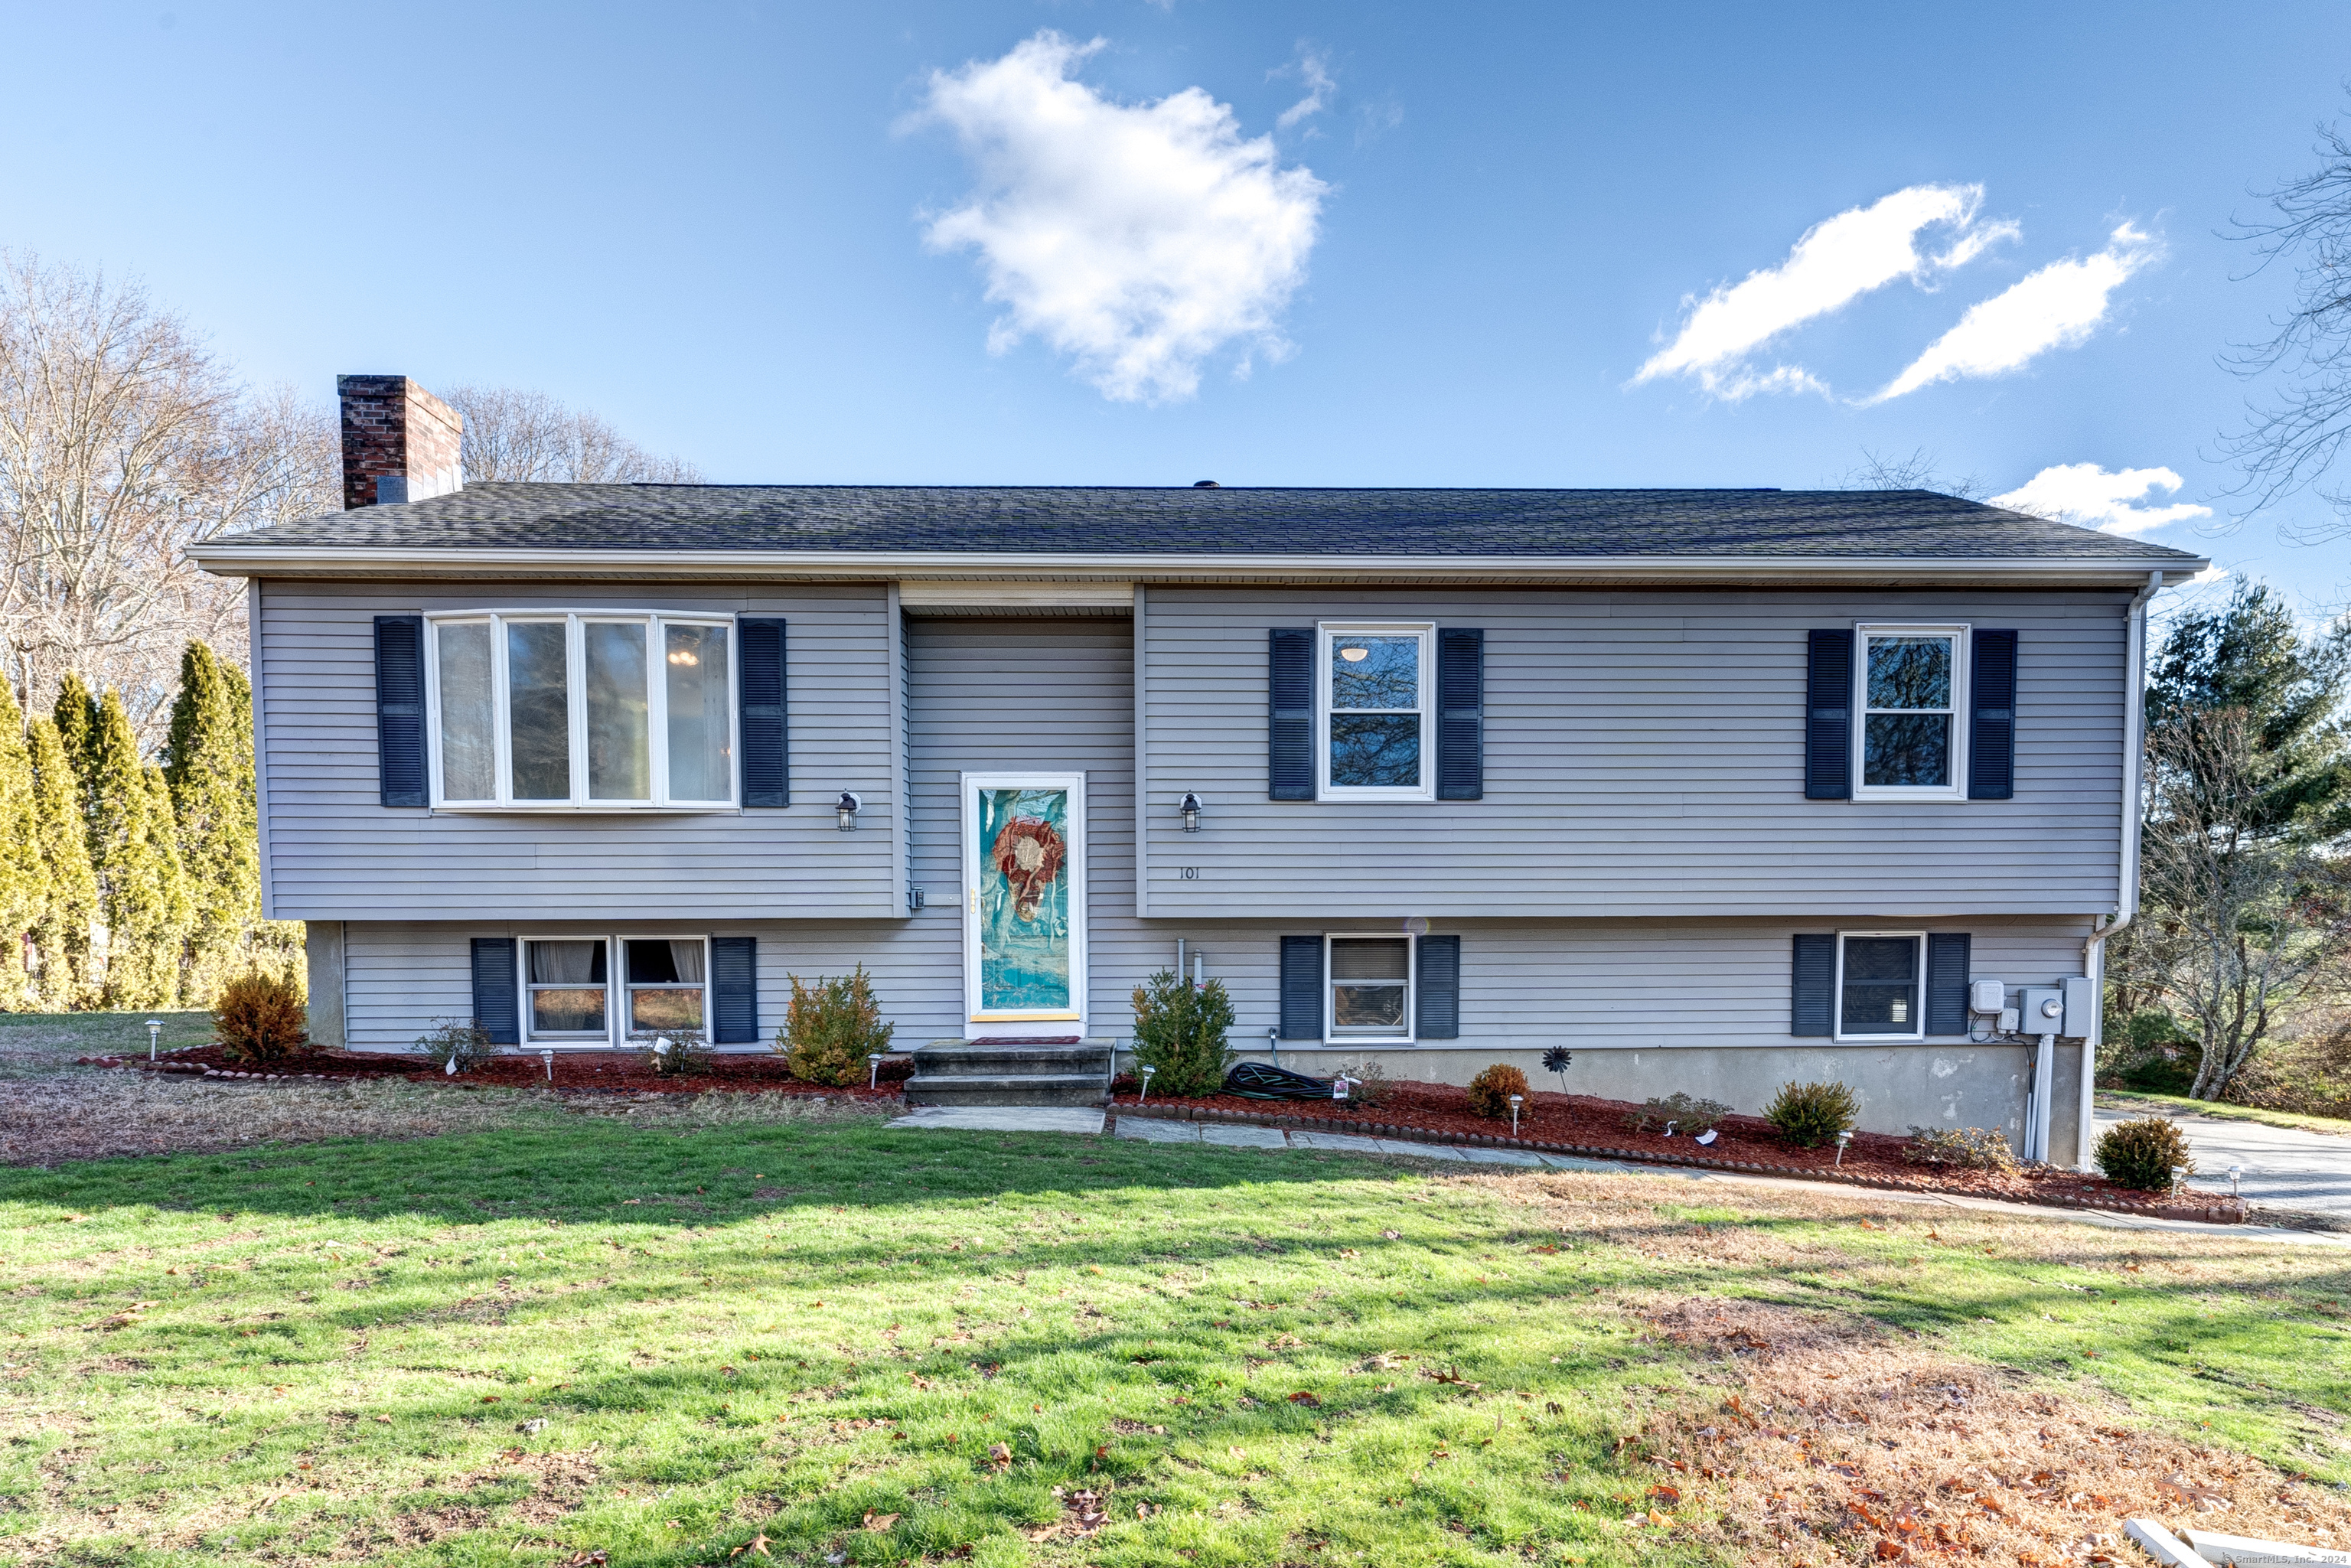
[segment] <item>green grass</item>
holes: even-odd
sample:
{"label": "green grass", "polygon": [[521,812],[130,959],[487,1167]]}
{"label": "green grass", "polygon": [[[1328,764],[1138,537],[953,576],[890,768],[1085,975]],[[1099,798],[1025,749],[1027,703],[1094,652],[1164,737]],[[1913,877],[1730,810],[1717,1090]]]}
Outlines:
{"label": "green grass", "polygon": [[68,1060],[77,1055],[145,1055],[151,1040],[144,1021],[153,1018],[165,1025],[157,1038],[160,1051],[208,1043],[213,1040],[212,1014],[207,1010],[145,1012],[118,1010],[61,1013],[16,1013],[0,1015],[0,1044],[17,1053],[36,1052]]}
{"label": "green grass", "polygon": [[[1643,1333],[1619,1301],[1726,1294],[1863,1313],[1959,1358],[2010,1363],[2053,1387],[2129,1401],[2139,1417],[2343,1481],[2351,1341],[2345,1253],[2194,1244],[1953,1213],[1874,1209],[1885,1229],[1862,1229],[1853,1208],[1662,1179],[1480,1182],[1343,1157],[1022,1135],[769,1126],[665,1132],[589,1120],[564,1129],[108,1161],[0,1177],[0,1562],[156,1564],[360,1559],[387,1564],[549,1564],[599,1548],[617,1565],[719,1563],[760,1534],[776,1562],[967,1560],[977,1564],[1670,1563],[1725,1561],[1691,1535],[1624,1522],[1652,1476],[1615,1448],[1658,1404],[1699,1397],[1720,1372]],[[1024,1539],[1061,1515],[1054,1489],[1109,1489],[1110,1527],[1087,1541]]]}
{"label": "green grass", "polygon": [[2097,1103],[2121,1110],[2142,1110],[2150,1113],[2160,1112],[2186,1113],[2222,1119],[2248,1121],[2280,1127],[2351,1135],[2351,1120],[2347,1120],[2137,1091],[2100,1091],[2096,1094]]}

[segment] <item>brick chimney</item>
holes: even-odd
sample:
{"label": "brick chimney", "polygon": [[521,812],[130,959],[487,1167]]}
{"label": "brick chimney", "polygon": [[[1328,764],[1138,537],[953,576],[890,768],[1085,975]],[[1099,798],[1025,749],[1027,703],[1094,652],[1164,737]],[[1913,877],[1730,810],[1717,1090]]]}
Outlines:
{"label": "brick chimney", "polygon": [[456,491],[462,487],[461,444],[462,415],[413,381],[398,375],[340,375],[344,499],[347,510],[371,505],[418,501]]}

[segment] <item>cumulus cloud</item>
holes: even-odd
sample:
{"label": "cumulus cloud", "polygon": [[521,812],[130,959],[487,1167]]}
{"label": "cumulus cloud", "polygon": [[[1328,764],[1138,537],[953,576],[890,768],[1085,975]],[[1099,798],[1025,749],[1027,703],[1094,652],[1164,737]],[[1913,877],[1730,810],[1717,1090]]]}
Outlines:
{"label": "cumulus cloud", "polygon": [[1304,167],[1281,168],[1270,136],[1244,140],[1232,110],[1196,87],[1148,104],[1119,104],[1070,76],[1103,41],[1079,44],[1047,29],[998,58],[933,74],[920,119],[949,126],[977,170],[977,188],[964,203],[929,221],[925,238],[934,249],[975,251],[987,281],[987,298],[1007,308],[989,331],[990,351],[1001,353],[1032,334],[1073,360],[1078,372],[1112,400],[1155,402],[1193,396],[1203,360],[1228,343],[1284,358],[1279,316],[1303,278],[1328,187]]}
{"label": "cumulus cloud", "polygon": [[2047,466],[2017,489],[1989,498],[1990,505],[2118,534],[2136,534],[2170,523],[2210,516],[2210,507],[2194,504],[2148,505],[2155,491],[2168,497],[2181,488],[2182,477],[2168,467],[2131,468],[2110,472],[2095,463]]}
{"label": "cumulus cloud", "polygon": [[2018,369],[2046,350],[2080,345],[2106,317],[2113,292],[2136,273],[2161,256],[2161,246],[2147,235],[2126,222],[2114,230],[2106,248],[2090,256],[2065,260],[2040,268],[1999,295],[1977,304],[1870,402],[1884,402],[1940,381],[1996,375]]}
{"label": "cumulus cloud", "polygon": [[[1674,341],[1646,361],[1634,378],[1635,383],[1675,374],[1693,374],[1710,395],[1734,400],[1765,391],[1827,391],[1818,380],[1795,365],[1758,370],[1747,361],[1753,350],[1805,322],[1834,313],[1865,294],[1905,277],[1919,285],[1973,259],[1995,241],[2016,237],[2020,231],[2011,222],[1975,224],[1984,193],[1980,185],[1915,185],[1835,215],[1803,234],[1782,264],[1753,272],[1736,285],[1719,287],[1703,299],[1686,299],[1687,315]],[[1955,231],[1948,247],[1938,255],[1921,251],[1918,237],[1930,228]]]}
{"label": "cumulus cloud", "polygon": [[1337,83],[1329,71],[1326,57],[1301,47],[1298,72],[1308,90],[1307,96],[1285,110],[1277,119],[1277,128],[1286,130],[1325,109],[1335,94]]}

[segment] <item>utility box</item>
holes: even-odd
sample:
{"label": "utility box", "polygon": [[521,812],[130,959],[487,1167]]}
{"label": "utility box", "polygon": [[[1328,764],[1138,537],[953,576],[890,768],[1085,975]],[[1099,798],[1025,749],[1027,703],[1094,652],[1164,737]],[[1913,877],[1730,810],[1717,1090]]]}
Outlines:
{"label": "utility box", "polygon": [[2097,1025],[2100,1000],[2097,984],[2088,977],[2066,977],[2060,981],[2063,1005],[2063,1026],[2057,1032],[2066,1037],[2088,1039]]}
{"label": "utility box", "polygon": [[1970,987],[1970,1011],[1976,1015],[1995,1016],[2005,1010],[2005,984],[1998,979],[1979,978],[1971,981]]}
{"label": "utility box", "polygon": [[2064,1032],[2065,1008],[2062,990],[2056,987],[2029,988],[2022,988],[2021,996],[2021,1019],[2018,1032],[2027,1036],[2056,1035]]}

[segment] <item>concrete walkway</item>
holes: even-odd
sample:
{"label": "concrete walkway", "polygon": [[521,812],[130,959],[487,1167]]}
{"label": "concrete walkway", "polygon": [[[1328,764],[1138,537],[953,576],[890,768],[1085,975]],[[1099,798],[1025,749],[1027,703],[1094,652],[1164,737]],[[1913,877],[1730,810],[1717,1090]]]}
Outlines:
{"label": "concrete walkway", "polygon": [[[1339,1134],[1123,1117],[1115,1124],[1116,1137],[1139,1141],[1263,1150],[1319,1150],[1405,1157],[1462,1165],[1655,1176],[1791,1191],[1834,1191],[1875,1201],[1957,1208],[2044,1221],[2091,1224],[2104,1228],[2350,1248],[2351,1233],[2328,1233],[2250,1226],[2220,1226],[2090,1210],[2069,1210],[1951,1194],[1915,1193],[1839,1187],[1803,1179],[1625,1163],[1530,1151],[1456,1147]],[[1100,1111],[1040,1107],[926,1107],[888,1123],[889,1127],[1102,1134],[1105,1118]]]}
{"label": "concrete walkway", "polygon": [[2172,1108],[2119,1104],[2095,1111],[2098,1134],[2117,1123],[2157,1113],[2171,1118],[2186,1134],[2199,1171],[2189,1180],[2192,1187],[2225,1196],[2230,1192],[2229,1166],[2242,1166],[2241,1191],[2249,1205],[2322,1214],[2351,1221],[2351,1136],[2179,1112]]}

